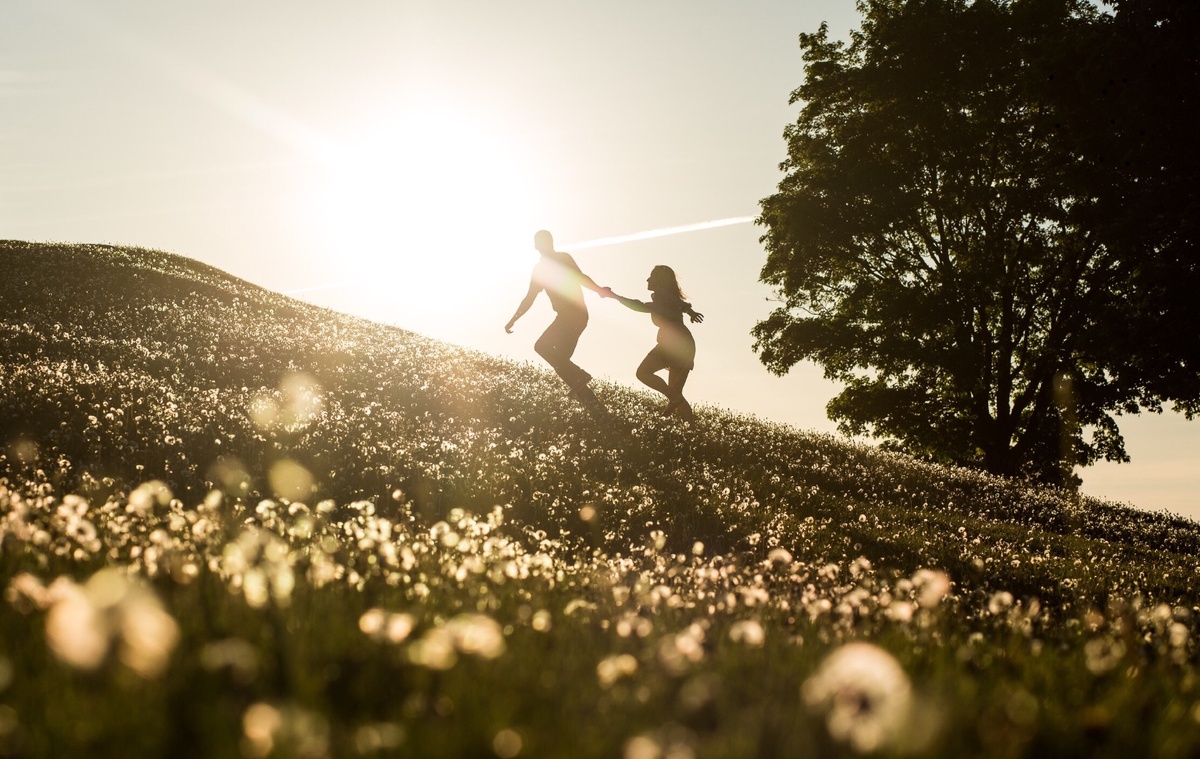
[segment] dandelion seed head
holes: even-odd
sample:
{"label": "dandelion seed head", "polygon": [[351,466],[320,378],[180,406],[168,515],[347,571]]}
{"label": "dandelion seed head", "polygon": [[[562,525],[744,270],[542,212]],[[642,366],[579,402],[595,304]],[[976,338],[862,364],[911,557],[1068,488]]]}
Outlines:
{"label": "dandelion seed head", "polygon": [[872,752],[896,741],[909,720],[912,703],[911,685],[906,673],[896,660],[883,649],[865,642],[853,642],[844,645],[828,656],[816,673],[802,684],[802,697],[811,710],[825,715],[827,728],[835,740],[846,743],[861,753]]}
{"label": "dandelion seed head", "polygon": [[751,648],[762,647],[765,642],[765,632],[761,623],[756,620],[739,620],[730,627],[729,635],[731,640]]}
{"label": "dandelion seed head", "polygon": [[791,553],[782,547],[778,547],[771,550],[768,555],[768,561],[775,564],[784,565],[789,565],[793,562],[793,557]]}
{"label": "dandelion seed head", "polygon": [[397,748],[403,743],[405,736],[403,726],[389,722],[385,722],[360,726],[355,732],[355,746],[359,754],[368,754],[380,751],[386,751]]}
{"label": "dandelion seed head", "polygon": [[602,688],[609,688],[620,679],[633,676],[638,670],[638,660],[630,654],[623,653],[607,657],[599,662],[596,668],[597,678]]}
{"label": "dandelion seed head", "polygon": [[243,733],[250,755],[257,757],[266,757],[274,750],[275,736],[280,730],[282,726],[282,718],[278,709],[265,703],[259,702],[247,708],[243,715]]}
{"label": "dandelion seed head", "polygon": [[140,485],[131,492],[128,499],[128,511],[142,517],[148,515],[157,507],[164,507],[171,503],[174,496],[169,487],[164,483],[158,480],[151,480]]}
{"label": "dandelion seed head", "polygon": [[302,500],[310,497],[314,491],[314,485],[315,481],[311,473],[304,467],[298,463],[289,459],[282,459],[272,465],[268,473],[268,480],[272,490],[281,498],[293,501]]}
{"label": "dandelion seed head", "polygon": [[360,616],[358,624],[361,632],[371,637],[377,637],[382,634],[387,617],[386,613],[382,609],[376,608],[372,608],[365,612]]}
{"label": "dandelion seed head", "polygon": [[997,616],[1006,612],[1013,606],[1014,601],[1013,595],[1007,591],[998,591],[989,598],[988,605],[988,610],[992,615]]}
{"label": "dandelion seed head", "polygon": [[409,637],[415,627],[415,620],[411,615],[404,613],[395,613],[387,616],[386,621],[380,633],[390,642],[394,644],[402,642]]}
{"label": "dandelion seed head", "polygon": [[552,618],[549,611],[543,610],[535,611],[533,617],[529,621],[529,626],[532,627],[540,633],[546,633],[550,632],[552,622]]}
{"label": "dandelion seed head", "polygon": [[434,628],[408,646],[407,653],[408,657],[413,663],[432,670],[443,671],[452,668],[457,662],[457,652],[451,634],[442,628]]}
{"label": "dandelion seed head", "polygon": [[1126,646],[1122,640],[1106,635],[1088,640],[1084,647],[1085,663],[1088,670],[1094,675],[1103,675],[1115,669],[1124,659],[1126,652]]}
{"label": "dandelion seed head", "polygon": [[523,748],[523,741],[519,733],[509,728],[506,728],[499,731],[494,737],[492,743],[493,750],[499,759],[513,759],[519,755]]}
{"label": "dandelion seed head", "polygon": [[624,759],[663,759],[663,753],[657,741],[647,736],[635,736],[627,741],[624,747]]}
{"label": "dandelion seed head", "polygon": [[914,605],[906,601],[897,601],[887,605],[886,615],[894,621],[904,624],[911,622],[915,610]]}
{"label": "dandelion seed head", "polygon": [[462,653],[488,659],[494,659],[503,654],[505,647],[503,629],[497,621],[484,614],[466,613],[458,616],[449,621],[445,627],[451,635],[455,648]]}

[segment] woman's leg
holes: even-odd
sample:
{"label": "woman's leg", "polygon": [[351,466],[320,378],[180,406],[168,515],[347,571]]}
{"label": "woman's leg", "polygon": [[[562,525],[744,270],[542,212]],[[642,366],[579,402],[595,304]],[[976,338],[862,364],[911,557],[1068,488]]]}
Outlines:
{"label": "woman's leg", "polygon": [[668,384],[670,397],[678,398],[683,398],[683,389],[690,373],[689,369],[670,368],[668,374]]}
{"label": "woman's leg", "polygon": [[661,393],[669,399],[673,398],[672,394],[667,382],[655,373],[666,367],[656,349],[652,350],[639,365],[636,374],[638,380],[652,389]]}
{"label": "woman's leg", "polygon": [[683,388],[691,370],[676,368],[668,368],[668,389],[671,400],[666,410],[676,412],[685,418],[691,418],[691,406],[683,396]]}

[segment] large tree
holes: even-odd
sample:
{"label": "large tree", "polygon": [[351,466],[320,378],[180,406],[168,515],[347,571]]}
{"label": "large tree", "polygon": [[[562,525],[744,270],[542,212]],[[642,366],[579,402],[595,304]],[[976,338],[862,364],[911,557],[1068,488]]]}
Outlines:
{"label": "large tree", "polygon": [[[886,444],[935,459],[1056,484],[1075,484],[1075,466],[1127,458],[1116,417],[1172,402],[1190,414],[1200,396],[1200,354],[1194,321],[1180,330],[1176,320],[1197,314],[1195,238],[1177,215],[1197,194],[1178,179],[1185,171],[1163,163],[1172,145],[1145,145],[1144,126],[1171,140],[1193,128],[1149,122],[1176,107],[1168,97],[1128,84],[1134,68],[1156,83],[1151,66],[1133,63],[1163,21],[1116,22],[1136,0],[1124,0],[1115,17],[1082,0],[861,0],[862,27],[845,43],[829,38],[827,27],[800,37],[807,78],[791,97],[802,111],[785,133],[789,152],[779,190],[761,203],[768,257],[761,276],[778,294],[779,306],[753,330],[761,360],[778,374],[803,360],[813,360],[845,388],[827,407],[844,432],[884,437]],[[1194,69],[1194,44],[1186,42],[1164,65]],[[1133,116],[1113,110],[1142,99],[1160,111]],[[1124,86],[1116,86],[1114,52],[1127,67]],[[1157,192],[1170,203],[1166,213],[1142,192]]]}

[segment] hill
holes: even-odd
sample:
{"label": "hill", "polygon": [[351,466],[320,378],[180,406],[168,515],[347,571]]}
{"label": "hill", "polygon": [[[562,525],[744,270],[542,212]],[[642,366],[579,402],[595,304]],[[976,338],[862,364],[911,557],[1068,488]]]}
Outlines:
{"label": "hill", "polygon": [[568,397],[552,374],[291,300],[185,258],[137,248],[0,242],[0,440],[0,580],[7,589],[0,641],[0,755],[340,756],[354,754],[545,756],[764,756],[875,751],[930,754],[1186,755],[1200,746],[1194,710],[1197,524],[951,469],[710,408],[698,408],[694,425],[663,417],[650,396],[612,383],[596,387],[614,420],[598,423]]}

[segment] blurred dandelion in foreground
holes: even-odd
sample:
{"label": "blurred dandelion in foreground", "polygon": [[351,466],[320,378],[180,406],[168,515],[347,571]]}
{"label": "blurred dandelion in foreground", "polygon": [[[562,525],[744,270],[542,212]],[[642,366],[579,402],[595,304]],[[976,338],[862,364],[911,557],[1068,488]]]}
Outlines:
{"label": "blurred dandelion in foreground", "polygon": [[784,548],[779,547],[771,550],[768,555],[768,561],[774,564],[789,565],[793,562],[793,555]]}
{"label": "blurred dandelion in foreground", "polygon": [[617,654],[601,660],[596,667],[598,681],[602,687],[609,688],[622,678],[634,675],[638,668],[638,660],[629,654]]}
{"label": "blurred dandelion in foreground", "polygon": [[626,742],[624,748],[624,759],[695,759],[696,753],[693,747],[696,738],[687,729],[669,722],[654,733],[635,736]]}
{"label": "blurred dandelion in foreground", "polygon": [[170,504],[174,496],[169,487],[164,483],[158,480],[151,480],[140,485],[130,493],[127,506],[127,511],[144,517],[150,514],[157,507],[164,507]]}
{"label": "blurred dandelion in foreground", "polygon": [[359,754],[364,754],[395,749],[403,743],[405,736],[404,727],[395,723],[385,722],[365,725],[358,728],[355,733],[355,746]]}
{"label": "blurred dandelion in foreground", "polygon": [[304,372],[289,373],[282,379],[276,392],[262,392],[250,400],[247,412],[253,424],[261,430],[280,428],[288,432],[299,432],[320,416],[324,409],[323,390],[315,378]]}
{"label": "blurred dandelion in foreground", "polygon": [[1127,649],[1121,640],[1105,635],[1090,640],[1084,645],[1085,661],[1088,670],[1094,675],[1102,675],[1116,668],[1124,658]]}
{"label": "blurred dandelion in foreground", "polygon": [[495,736],[492,744],[493,750],[499,759],[512,759],[520,754],[523,747],[523,742],[519,733],[511,729],[506,728],[499,731]]}
{"label": "blurred dandelion in foreground", "polygon": [[252,705],[244,712],[242,722],[243,732],[242,751],[245,756],[256,759],[275,754],[316,759],[329,756],[329,725],[321,715],[293,706],[276,707],[270,704],[259,702]]}
{"label": "blurred dandelion in foreground", "polygon": [[834,651],[802,686],[802,694],[805,702],[814,713],[824,713],[829,734],[837,741],[847,743],[857,752],[866,753],[898,744],[910,720],[913,704],[911,684],[906,674],[895,658],[881,648],[865,642],[851,642]]}
{"label": "blurred dandelion in foreground", "polygon": [[486,615],[474,613],[464,613],[453,618],[442,625],[429,630],[419,639],[412,642],[407,649],[408,657],[413,663],[435,670],[448,670],[457,663],[459,653],[485,659],[494,659],[502,655],[506,648],[502,628],[499,623]]}
{"label": "blurred dandelion in foreground", "polygon": [[733,642],[740,643],[749,647],[763,647],[765,640],[765,632],[761,623],[756,620],[739,620],[730,627],[729,634],[730,638]]}
{"label": "blurred dandelion in foreground", "polygon": [[921,568],[913,575],[912,582],[917,592],[917,601],[921,608],[933,608],[939,605],[950,593],[952,586],[949,576],[943,571]]}
{"label": "blurred dandelion in foreground", "polygon": [[299,501],[310,497],[314,491],[314,479],[311,473],[304,467],[296,462],[289,459],[282,459],[271,466],[268,477],[272,490],[282,498],[291,501]]}
{"label": "blurred dandelion in foreground", "polygon": [[60,660],[79,669],[94,669],[103,663],[112,647],[116,645],[121,662],[143,677],[151,680],[162,674],[179,637],[178,625],[148,589],[113,570],[107,569],[97,573],[82,586],[65,577],[58,578],[48,589],[49,610],[46,620],[46,638],[51,649]]}
{"label": "blurred dandelion in foreground", "polygon": [[1014,605],[1014,597],[1009,591],[998,591],[989,598],[988,605],[988,611],[993,615],[997,616],[1005,613]]}
{"label": "blurred dandelion in foreground", "polygon": [[412,615],[405,613],[390,613],[378,608],[373,608],[364,613],[359,620],[359,628],[366,635],[378,641],[385,641],[395,644],[400,643],[407,639],[415,627],[417,621]]}

